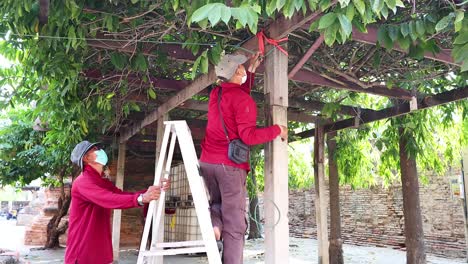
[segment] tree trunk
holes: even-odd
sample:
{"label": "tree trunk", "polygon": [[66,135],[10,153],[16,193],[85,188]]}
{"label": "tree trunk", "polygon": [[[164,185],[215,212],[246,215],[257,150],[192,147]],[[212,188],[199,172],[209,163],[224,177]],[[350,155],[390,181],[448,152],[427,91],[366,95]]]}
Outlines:
{"label": "tree trunk", "polygon": [[254,239],[261,238],[262,236],[261,231],[261,227],[259,224],[260,215],[258,203],[257,188],[257,183],[253,167],[252,168],[252,169],[250,173],[249,173],[252,181],[253,189],[251,200],[249,204],[249,234],[247,239]]}
{"label": "tree trunk", "polygon": [[328,148],[329,174],[329,182],[330,188],[329,192],[330,198],[330,227],[329,250],[329,258],[331,264],[344,264],[341,234],[341,225],[340,206],[339,183],[339,177],[336,163],[334,159],[336,148],[336,132],[332,133],[328,134],[328,138],[327,142]]}
{"label": "tree trunk", "polygon": [[68,212],[71,200],[71,195],[65,193],[63,179],[65,171],[64,169],[59,175],[59,179],[61,184],[60,189],[61,187],[61,195],[58,201],[58,209],[57,214],[52,217],[47,226],[47,240],[44,248],[48,249],[49,248],[55,248],[59,247],[59,236],[65,233],[68,227],[68,221],[59,226],[61,220]]}
{"label": "tree trunk", "polygon": [[407,264],[419,264],[426,263],[426,259],[424,237],[419,196],[419,187],[417,170],[415,156],[409,156],[406,150],[408,141],[412,136],[410,133],[404,133],[404,128],[399,128],[400,140],[399,150],[400,154],[400,163],[403,199],[404,220],[405,228],[405,234],[407,253]]}

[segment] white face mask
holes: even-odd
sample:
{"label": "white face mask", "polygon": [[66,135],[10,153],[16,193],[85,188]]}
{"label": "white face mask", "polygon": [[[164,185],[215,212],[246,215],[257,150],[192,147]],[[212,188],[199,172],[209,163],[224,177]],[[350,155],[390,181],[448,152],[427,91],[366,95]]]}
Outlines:
{"label": "white face mask", "polygon": [[245,83],[247,79],[247,75],[244,75],[242,78],[241,83],[244,84]]}

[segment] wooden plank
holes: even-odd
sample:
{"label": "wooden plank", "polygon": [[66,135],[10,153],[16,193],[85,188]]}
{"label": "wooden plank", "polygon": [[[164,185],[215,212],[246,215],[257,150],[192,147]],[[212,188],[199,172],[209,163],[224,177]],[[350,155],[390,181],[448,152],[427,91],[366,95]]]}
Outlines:
{"label": "wooden plank", "polygon": [[[427,96],[418,100],[418,110],[440,105],[468,98],[468,87],[463,87],[461,88],[455,89],[431,96]],[[407,114],[407,113],[411,112],[409,101],[396,106],[373,112],[369,112],[363,111],[359,119],[359,123],[360,125],[369,123],[380,120]],[[326,133],[337,131],[355,126],[355,118],[351,118],[339,121],[333,123],[325,124],[325,129]],[[313,128],[296,134],[297,138],[305,138],[313,136],[315,132]]]}
{"label": "wooden plank", "polygon": [[310,129],[302,132],[300,132],[294,135],[295,139],[296,137],[298,141],[299,140],[307,138],[314,137],[315,135],[315,127],[314,129]]}
{"label": "wooden plank", "polygon": [[302,68],[302,67],[321,45],[323,43],[324,39],[324,35],[322,33],[319,37],[304,55],[288,74],[288,78],[290,79],[296,74],[298,70]]}
{"label": "wooden plank", "polygon": [[328,226],[327,222],[328,216],[326,190],[326,185],[324,171],[324,152],[325,133],[322,119],[316,122],[314,145],[314,172],[316,197],[314,202],[316,210],[316,219],[318,247],[318,264],[329,264],[328,239]]}
{"label": "wooden plank", "polygon": [[[306,100],[302,98],[289,98],[289,107],[303,108],[307,110],[316,111],[322,111],[326,104],[322,102],[313,100]],[[338,109],[337,112],[344,115],[356,116],[358,113],[369,112],[375,112],[375,110],[371,109],[357,107],[344,105],[338,105]]]}
{"label": "wooden plank", "polygon": [[[114,209],[113,212],[112,238],[114,260],[117,261],[119,260],[120,238],[121,221],[122,209]],[[115,186],[120,189],[123,189],[124,177],[125,170],[126,148],[126,143],[119,143],[118,155],[117,166],[116,181]]]}
{"label": "wooden plank", "polygon": [[[372,45],[376,45],[377,41],[377,35],[378,27],[375,25],[368,25],[367,28],[367,32],[364,33],[359,31],[357,28],[353,27],[352,34],[352,39],[359,42],[368,44]],[[439,53],[435,54],[431,52],[426,52],[424,55],[425,58],[453,65],[461,66],[454,62],[451,56],[452,50],[450,49],[441,49]],[[402,52],[404,52],[398,44],[395,44],[393,49]],[[310,25],[312,22],[303,25],[302,28],[306,30],[309,30]]]}
{"label": "wooden plank", "polygon": [[[418,100],[418,110],[422,109],[468,98],[468,87],[464,87],[437,94],[438,95],[428,96],[424,97],[422,100]],[[374,112],[375,113],[363,113],[360,118],[360,124],[364,124],[388,118],[406,114],[411,112],[409,102],[405,102],[405,103],[397,105],[393,107]],[[327,133],[329,132],[336,131],[354,126],[355,118],[350,118],[331,124],[326,125],[325,129]]]}
{"label": "wooden plank", "polygon": [[[291,19],[287,19],[283,16],[275,21],[276,25],[275,27],[271,27],[266,30],[268,37],[273,38],[283,38],[305,25],[309,25],[315,21],[320,17],[324,10],[322,11],[320,9],[312,13],[308,12],[304,15],[300,12],[297,12]],[[337,4],[338,0],[333,0],[330,4],[328,8],[334,7]]]}
{"label": "wooden plank", "polygon": [[[287,141],[282,141],[279,137],[265,145],[265,181],[264,194],[265,200],[264,204],[265,208],[265,263],[274,264],[287,264],[289,260],[288,192],[288,146]],[[266,116],[268,116],[267,125],[277,124],[287,126],[288,88],[287,70],[288,64],[288,57],[280,51],[275,49],[266,57],[265,64],[265,82],[264,89],[267,104],[265,104]]]}
{"label": "wooden plank", "polygon": [[411,100],[412,96],[410,91],[401,88],[395,87],[391,89],[384,86],[376,86],[365,89],[356,84],[339,77],[335,78],[335,79],[340,81],[340,83],[335,82],[325,78],[318,73],[303,69],[300,69],[291,79],[291,80],[308,83],[310,84],[323,86],[338,89],[349,90],[353,91],[373,94],[383,96],[401,99],[406,100]]}
{"label": "wooden plank", "polygon": [[[306,114],[293,109],[288,109],[287,116],[288,114],[288,120],[291,121],[299,122],[304,123],[314,123],[316,119],[316,116]],[[192,100],[190,99],[185,102],[178,107],[178,108],[185,109],[201,111],[208,111],[208,102],[206,101],[202,101]],[[258,107],[257,110],[257,116],[258,120],[264,120],[265,118],[265,111],[263,107]]]}
{"label": "wooden plank", "polygon": [[216,81],[216,75],[213,68],[211,66],[208,74],[201,75],[188,86],[183,90],[179,92],[165,103],[160,106],[149,114],[140,122],[134,125],[129,129],[122,132],[120,137],[121,143],[129,139],[143,128],[148,125],[154,122],[165,114],[193,96],[208,86]]}
{"label": "wooden plank", "polygon": [[[352,39],[360,42],[375,45],[377,42],[377,34],[378,30],[377,26],[367,26],[367,32],[365,33],[360,32],[359,30],[353,27],[352,35]],[[451,53],[451,49],[441,49],[439,53],[435,54],[431,52],[426,52],[424,55],[425,58],[453,65],[461,66],[454,62]],[[406,52],[397,44],[395,44],[393,49],[402,52]]]}
{"label": "wooden plank", "polygon": [[87,43],[88,47],[110,50],[113,50],[125,53],[130,53],[132,54],[139,50],[137,45],[144,45],[140,50],[143,55],[152,57],[154,56],[158,56],[158,53],[162,53],[166,54],[170,57],[180,60],[194,61],[197,56],[193,55],[191,51],[187,49],[182,48],[182,44],[168,44],[160,45],[156,44],[144,43],[137,44],[137,42],[127,41],[118,41],[111,39],[107,40],[88,40]]}
{"label": "wooden plank", "polygon": [[[81,72],[83,76],[91,80],[105,81],[112,82],[120,82],[122,79],[128,82],[129,86],[139,86],[143,85],[155,87],[157,89],[167,90],[174,91],[178,91],[183,89],[190,84],[190,81],[182,80],[173,80],[169,79],[159,78],[152,76],[142,75],[133,73],[127,74],[118,71],[104,74],[98,69],[92,69]],[[149,81],[143,81],[143,78],[147,78]],[[130,93],[129,96],[133,96]]]}

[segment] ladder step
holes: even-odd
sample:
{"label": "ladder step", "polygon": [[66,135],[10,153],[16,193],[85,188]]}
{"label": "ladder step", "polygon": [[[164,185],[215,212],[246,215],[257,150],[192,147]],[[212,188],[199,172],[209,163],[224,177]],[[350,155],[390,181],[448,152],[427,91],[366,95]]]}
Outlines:
{"label": "ladder step", "polygon": [[171,249],[148,251],[140,252],[144,257],[155,256],[175,255],[182,254],[199,253],[203,252],[207,252],[207,251],[206,247],[190,247],[188,248]]}
{"label": "ladder step", "polygon": [[200,246],[204,246],[205,244],[206,243],[202,240],[199,240],[195,241],[187,241],[177,242],[173,242],[157,243],[156,246],[158,248],[178,248],[183,247]]}

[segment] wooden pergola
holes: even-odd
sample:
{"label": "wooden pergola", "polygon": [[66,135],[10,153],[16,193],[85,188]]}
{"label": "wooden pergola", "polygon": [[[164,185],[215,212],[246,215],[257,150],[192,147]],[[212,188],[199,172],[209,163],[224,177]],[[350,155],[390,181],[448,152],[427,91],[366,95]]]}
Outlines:
{"label": "wooden pergola", "polygon": [[[339,204],[333,203],[327,204],[325,195],[326,187],[324,168],[326,134],[329,142],[329,154],[333,155],[335,146],[333,138],[337,131],[348,128],[355,128],[370,122],[407,114],[414,111],[468,98],[468,90],[466,86],[457,88],[438,94],[423,94],[397,87],[389,88],[381,82],[364,83],[352,75],[313,59],[315,53],[333,51],[323,45],[324,37],[317,33],[304,34],[312,23],[321,17],[321,11],[303,15],[298,13],[290,19],[280,18],[271,22],[264,32],[269,38],[278,39],[289,35],[299,36],[308,43],[308,50],[302,53],[291,51],[289,57],[273,46],[266,46],[267,54],[263,66],[257,72],[264,77],[255,87],[263,87],[263,91],[256,90],[251,93],[258,104],[259,119],[264,119],[266,124],[278,124],[287,125],[288,121],[315,124],[313,129],[301,132],[296,135],[300,139],[314,137],[314,169],[316,196],[317,233],[319,244],[319,263],[329,263],[329,248],[341,244]],[[208,102],[193,98],[197,95],[207,96],[207,89],[217,81],[213,67],[210,67],[209,72],[198,77],[193,81],[168,79],[150,76],[144,81],[139,74],[125,75],[128,85],[140,86],[150,84],[158,89],[158,98],[153,100],[144,95],[133,93],[124,98],[141,104],[145,110],[139,113],[131,113],[119,129],[119,150],[116,186],[123,188],[125,156],[126,150],[129,146],[138,146],[150,151],[155,150],[157,156],[161,143],[164,121],[170,118],[186,119],[191,129],[195,140],[199,142],[203,138]],[[288,143],[278,139],[265,145],[265,191],[264,195],[265,203],[265,263],[288,263],[289,242],[288,211]],[[321,118],[321,111],[328,102],[321,100],[312,100],[310,94],[325,89],[343,90],[392,98],[393,106],[382,109],[370,109],[348,105],[338,105],[338,111],[342,119],[334,122]],[[197,58],[179,45],[160,45],[144,44],[143,54],[149,57],[154,56],[154,50],[165,54],[176,63],[181,62],[193,61]],[[367,28],[367,34],[353,28],[352,39],[361,49],[376,50],[378,24]],[[137,44],[121,41],[89,40],[88,45],[95,49],[112,50],[127,53],[134,53]],[[87,70],[82,74],[90,80],[110,82],[119,82],[122,78],[118,72],[102,74],[99,70]],[[458,67],[450,57],[451,50],[443,49],[438,54],[426,53],[423,60],[434,60],[447,67],[447,73],[451,67]],[[115,210],[113,222],[113,236],[115,259],[118,259],[121,211]],[[338,173],[333,159],[329,159],[330,172],[329,179],[330,195],[336,195],[338,191]],[[256,50],[258,46],[257,38],[253,37],[241,45],[243,50]],[[419,201],[407,197],[404,192],[404,206],[419,206]],[[370,56],[365,56],[357,62],[362,67],[368,64],[373,52]],[[331,232],[328,238],[327,213],[329,205],[331,212],[330,218]],[[406,56],[397,45],[391,54],[398,54],[400,59]],[[419,186],[417,177],[409,177],[407,182],[412,186]],[[415,170],[415,164],[401,161],[407,170]],[[410,217],[409,222],[418,225],[419,220]],[[403,192],[409,190],[404,187]]]}

